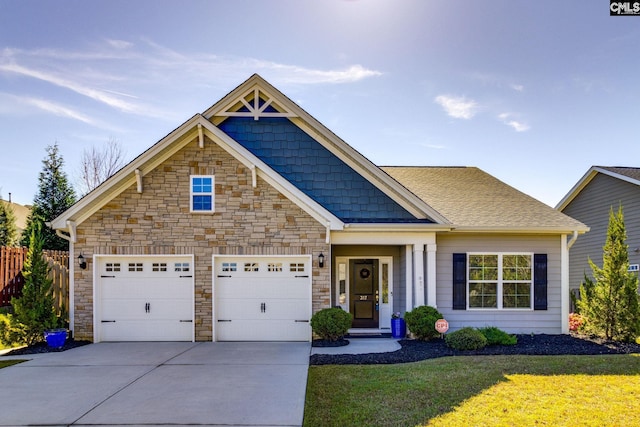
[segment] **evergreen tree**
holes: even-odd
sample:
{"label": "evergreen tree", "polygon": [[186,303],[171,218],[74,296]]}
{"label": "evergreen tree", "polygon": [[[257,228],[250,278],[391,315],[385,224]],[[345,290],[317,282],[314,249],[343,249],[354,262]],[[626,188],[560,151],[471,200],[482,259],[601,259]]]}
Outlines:
{"label": "evergreen tree", "polygon": [[622,341],[634,341],[640,334],[640,308],[638,292],[638,276],[634,273],[629,271],[628,247],[625,242],[627,237],[625,228],[622,205],[616,214],[610,209],[609,222],[606,242],[603,248],[603,268],[598,267],[590,258],[589,263],[592,269],[594,281],[585,275],[585,279],[580,288],[581,299],[577,303],[585,322],[583,326],[585,332],[603,336],[607,339]]}
{"label": "evergreen tree", "polygon": [[64,162],[59,150],[57,143],[46,148],[47,155],[43,161],[43,168],[39,175],[39,191],[34,200],[32,211],[27,221],[26,229],[23,236],[22,244],[26,246],[35,224],[39,224],[44,241],[43,248],[53,250],[68,250],[68,242],[56,235],[55,231],[45,226],[45,222],[51,221],[61,214],[74,204],[76,200],[75,192],[69,183],[67,176],[63,169]]}
{"label": "evergreen tree", "polygon": [[12,299],[13,314],[9,316],[9,322],[0,326],[0,340],[6,343],[22,343],[31,345],[44,340],[44,330],[61,327],[64,321],[56,315],[55,303],[52,291],[52,280],[49,276],[50,268],[43,254],[43,240],[39,224],[35,224],[30,237],[30,243],[24,265],[23,272],[25,280],[21,297]]}
{"label": "evergreen tree", "polygon": [[18,243],[18,233],[15,214],[10,204],[2,201],[0,196],[0,246],[16,246]]}

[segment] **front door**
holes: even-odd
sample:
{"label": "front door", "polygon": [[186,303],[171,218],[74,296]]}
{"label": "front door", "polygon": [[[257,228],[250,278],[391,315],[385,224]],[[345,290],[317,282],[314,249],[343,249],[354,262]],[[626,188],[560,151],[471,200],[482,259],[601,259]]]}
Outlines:
{"label": "front door", "polygon": [[378,264],[378,260],[364,259],[350,261],[351,280],[350,293],[350,312],[353,316],[352,328],[379,328],[379,298],[377,270]]}

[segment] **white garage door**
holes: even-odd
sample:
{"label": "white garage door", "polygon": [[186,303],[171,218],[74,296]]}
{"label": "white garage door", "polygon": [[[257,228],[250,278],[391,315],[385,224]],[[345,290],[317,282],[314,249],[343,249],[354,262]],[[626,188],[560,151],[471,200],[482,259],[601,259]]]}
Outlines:
{"label": "white garage door", "polygon": [[97,272],[95,303],[97,341],[193,341],[194,294],[193,261],[192,256],[101,257],[96,258]]}
{"label": "white garage door", "polygon": [[215,334],[217,341],[311,341],[311,331],[309,322],[311,314],[311,256],[283,257],[258,257],[252,256],[240,257],[214,256]]}

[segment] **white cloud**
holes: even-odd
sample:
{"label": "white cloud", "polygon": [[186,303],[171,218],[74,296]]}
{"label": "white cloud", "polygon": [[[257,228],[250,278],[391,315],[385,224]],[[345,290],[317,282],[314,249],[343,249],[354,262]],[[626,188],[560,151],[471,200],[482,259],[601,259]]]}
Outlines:
{"label": "white cloud", "polygon": [[523,92],[524,90],[524,86],[520,84],[511,84],[510,87],[514,90],[518,92]]}
{"label": "white cloud", "polygon": [[[90,44],[87,49],[74,51],[45,48],[29,50],[6,48],[0,50],[0,73],[13,74],[47,83],[86,97],[121,112],[148,117],[175,120],[183,114],[170,111],[174,106],[165,103],[160,104],[154,98],[158,87],[179,88],[186,92],[195,88],[217,84],[227,86],[229,82],[237,82],[238,75],[247,77],[254,73],[261,73],[276,84],[347,84],[382,75],[381,72],[356,64],[336,69],[317,69],[247,57],[223,56],[202,52],[180,52],[146,39],[137,44],[117,39],[104,39],[97,44]],[[44,100],[48,98],[46,93],[23,94]]]}
{"label": "white cloud", "polygon": [[106,39],[106,42],[111,46],[117,49],[127,49],[132,47],[133,43],[126,41],[122,40]]}
{"label": "white cloud", "polygon": [[440,95],[435,98],[435,102],[443,107],[443,108],[448,115],[455,118],[470,119],[477,113],[479,106],[474,100],[471,100],[464,97],[459,97],[447,95]]}
{"label": "white cloud", "polygon": [[115,96],[113,96],[107,92],[84,85],[62,77],[58,75],[29,68],[13,63],[7,64],[0,64],[0,71],[17,74],[39,80],[67,89],[105,104],[121,111],[130,113],[143,114],[146,110],[138,105],[124,101]]}
{"label": "white cloud", "polygon": [[498,119],[506,125],[511,127],[517,132],[521,132],[528,131],[531,127],[526,123],[522,121],[517,120],[513,117],[518,115],[511,113],[503,113],[498,115]]}
{"label": "white cloud", "polygon": [[370,77],[374,77],[382,75],[382,73],[374,70],[370,70],[365,68],[360,65],[354,65],[345,69],[337,70],[316,70],[293,66],[282,66],[275,64],[266,66],[275,70],[289,71],[282,76],[284,81],[292,83],[317,84],[323,83],[336,84],[356,82]]}
{"label": "white cloud", "polygon": [[18,98],[19,102],[35,107],[39,109],[53,114],[57,116],[69,118],[83,122],[87,124],[94,125],[97,123],[89,117],[70,108],[42,99],[23,97],[25,98]]}

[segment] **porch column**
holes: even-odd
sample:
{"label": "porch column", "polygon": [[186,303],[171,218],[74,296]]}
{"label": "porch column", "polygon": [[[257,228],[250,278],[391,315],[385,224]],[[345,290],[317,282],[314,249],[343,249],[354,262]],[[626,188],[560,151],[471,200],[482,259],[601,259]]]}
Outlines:
{"label": "porch column", "polygon": [[561,334],[569,334],[569,321],[570,301],[569,270],[569,248],[567,242],[567,235],[561,235],[561,313]]}
{"label": "porch column", "polygon": [[405,310],[410,311],[414,308],[413,303],[413,288],[412,284],[413,280],[412,265],[412,245],[405,245],[405,271],[406,285],[405,289],[406,297],[406,305]]}
{"label": "porch column", "polygon": [[427,304],[437,309],[436,292],[436,258],[437,244],[426,244],[427,252],[427,274],[426,278],[427,294]]}
{"label": "porch column", "polygon": [[415,297],[415,306],[421,306],[425,304],[424,279],[424,245],[420,244],[413,244],[413,282]]}

